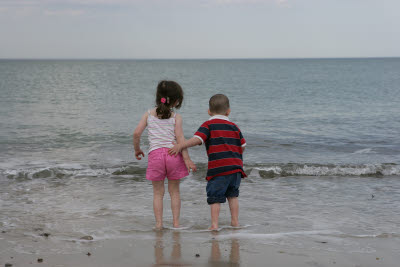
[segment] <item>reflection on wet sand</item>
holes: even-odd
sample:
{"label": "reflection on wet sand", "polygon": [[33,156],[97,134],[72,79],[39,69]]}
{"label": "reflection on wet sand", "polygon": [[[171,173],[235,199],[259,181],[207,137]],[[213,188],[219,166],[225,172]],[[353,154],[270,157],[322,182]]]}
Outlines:
{"label": "reflection on wet sand", "polygon": [[152,266],[190,266],[190,265],[181,261],[181,247],[180,232],[173,231],[172,235],[173,240],[172,243],[172,248],[171,255],[169,260],[164,259],[164,245],[163,243],[164,231],[156,231],[156,240],[155,244],[154,249],[155,264]]}
{"label": "reflection on wet sand", "polygon": [[211,253],[208,266],[216,267],[231,266],[240,266],[240,251],[239,253],[240,247],[239,242],[237,239],[233,238],[231,240],[231,248],[230,252],[229,259],[228,261],[223,260],[221,254],[219,241],[215,238],[218,236],[218,232],[213,232],[214,237],[212,241],[211,249]]}
{"label": "reflection on wet sand", "polygon": [[[155,260],[153,266],[191,266],[196,265],[196,261],[192,264],[182,260],[181,237],[181,232],[177,231],[172,231],[172,241],[170,237],[171,232],[159,231],[155,232],[156,237],[154,247],[154,256]],[[240,266],[240,248],[239,241],[233,237],[230,241],[230,252],[228,260],[222,255],[220,247],[222,241],[218,241],[218,232],[212,232],[211,251],[208,261],[207,266],[215,267],[234,266]],[[171,250],[170,257],[165,257],[164,252]],[[199,259],[198,263],[205,262]],[[230,240],[224,240],[223,243],[228,242]]]}

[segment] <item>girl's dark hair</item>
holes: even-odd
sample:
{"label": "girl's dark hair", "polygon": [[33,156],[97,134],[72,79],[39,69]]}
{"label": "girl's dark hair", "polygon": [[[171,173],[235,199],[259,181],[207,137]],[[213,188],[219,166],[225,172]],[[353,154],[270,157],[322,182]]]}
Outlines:
{"label": "girl's dark hair", "polygon": [[172,112],[172,108],[180,109],[183,101],[183,91],[181,87],[177,82],[164,80],[158,83],[156,97],[156,111],[158,118],[163,119],[167,119],[171,117]]}

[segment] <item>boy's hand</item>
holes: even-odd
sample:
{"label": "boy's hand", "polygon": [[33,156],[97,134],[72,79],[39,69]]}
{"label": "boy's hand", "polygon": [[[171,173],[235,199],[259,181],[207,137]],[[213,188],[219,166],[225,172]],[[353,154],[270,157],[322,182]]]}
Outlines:
{"label": "boy's hand", "polygon": [[141,160],[141,156],[140,158],[141,154],[143,158],[145,156],[143,151],[140,149],[135,151],[135,156],[137,160]]}
{"label": "boy's hand", "polygon": [[180,153],[181,153],[182,149],[180,145],[175,143],[173,143],[174,145],[174,147],[170,148],[168,151],[169,154],[171,155],[175,155],[175,156]]}
{"label": "boy's hand", "polygon": [[190,173],[190,169],[191,170],[194,172],[198,171],[197,170],[197,169],[196,165],[193,162],[192,160],[184,160],[184,162],[186,166],[186,167]]}

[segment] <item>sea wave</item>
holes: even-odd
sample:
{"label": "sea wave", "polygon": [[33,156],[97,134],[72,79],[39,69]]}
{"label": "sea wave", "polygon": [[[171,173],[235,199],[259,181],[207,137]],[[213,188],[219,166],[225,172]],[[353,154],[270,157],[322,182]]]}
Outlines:
{"label": "sea wave", "polygon": [[376,164],[347,165],[340,165],[328,164],[324,165],[320,164],[298,164],[293,163],[289,164],[272,164],[269,166],[258,166],[253,168],[251,174],[258,175],[263,178],[267,178],[291,176],[366,176],[379,177],[400,175],[400,165],[390,163]]}
{"label": "sea wave", "polygon": [[361,149],[354,152],[352,153],[355,154],[374,154],[378,153],[374,151],[373,148],[364,148],[366,149]]}
{"label": "sea wave", "polygon": [[56,167],[18,169],[14,169],[0,170],[0,174],[4,177],[11,179],[21,179],[52,178],[82,177],[95,177],[116,176],[120,176],[127,175],[131,176],[144,175],[146,170],[145,168],[137,166],[109,167],[101,168],[103,167],[98,167],[82,166],[79,168],[70,168],[69,166],[63,167],[64,163]]}
{"label": "sea wave", "polygon": [[[348,165],[322,164],[278,163],[276,164],[259,164],[255,166],[245,165],[245,172],[251,177],[269,178],[295,176],[346,176],[375,177],[396,176],[400,176],[400,165],[392,163],[374,164]],[[77,177],[114,177],[118,176],[141,177],[144,179],[146,171],[145,166],[131,164],[116,166],[82,166],[78,164],[59,164],[55,166],[47,167],[10,169],[0,170],[0,176],[12,179],[60,178]],[[194,175],[202,178],[208,164],[201,163],[197,166],[199,171]]]}

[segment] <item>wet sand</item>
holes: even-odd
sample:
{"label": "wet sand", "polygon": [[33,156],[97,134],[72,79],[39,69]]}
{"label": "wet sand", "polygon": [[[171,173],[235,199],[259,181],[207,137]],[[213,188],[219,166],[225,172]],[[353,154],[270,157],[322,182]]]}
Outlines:
{"label": "wet sand", "polygon": [[[5,266],[6,262],[14,266],[151,266],[300,266],[351,266],[355,267],[366,266],[397,266],[400,259],[400,250],[398,237],[394,239],[382,238],[367,238],[361,242],[368,244],[369,251],[341,251],[338,247],[337,251],[328,245],[329,241],[323,241],[310,237],[297,242],[314,242],[314,246],[302,247],[288,246],[278,241],[276,245],[267,244],[261,239],[252,237],[244,238],[234,233],[238,231],[226,229],[220,232],[210,232],[206,231],[194,234],[180,231],[169,230],[157,231],[144,235],[115,240],[71,241],[53,241],[51,237],[34,239],[27,238],[15,240],[11,237],[7,238],[7,233],[3,233],[0,240],[0,266]],[[79,251],[65,253],[61,251],[57,253],[51,251],[35,250],[35,245],[31,246],[31,252],[21,251],[25,243],[35,243],[37,247],[53,246],[61,248],[64,244],[79,246]],[[15,245],[11,250],[9,244]],[[15,242],[21,242],[17,247]],[[15,247],[21,248],[20,252]],[[43,259],[42,263],[37,261]]]}

